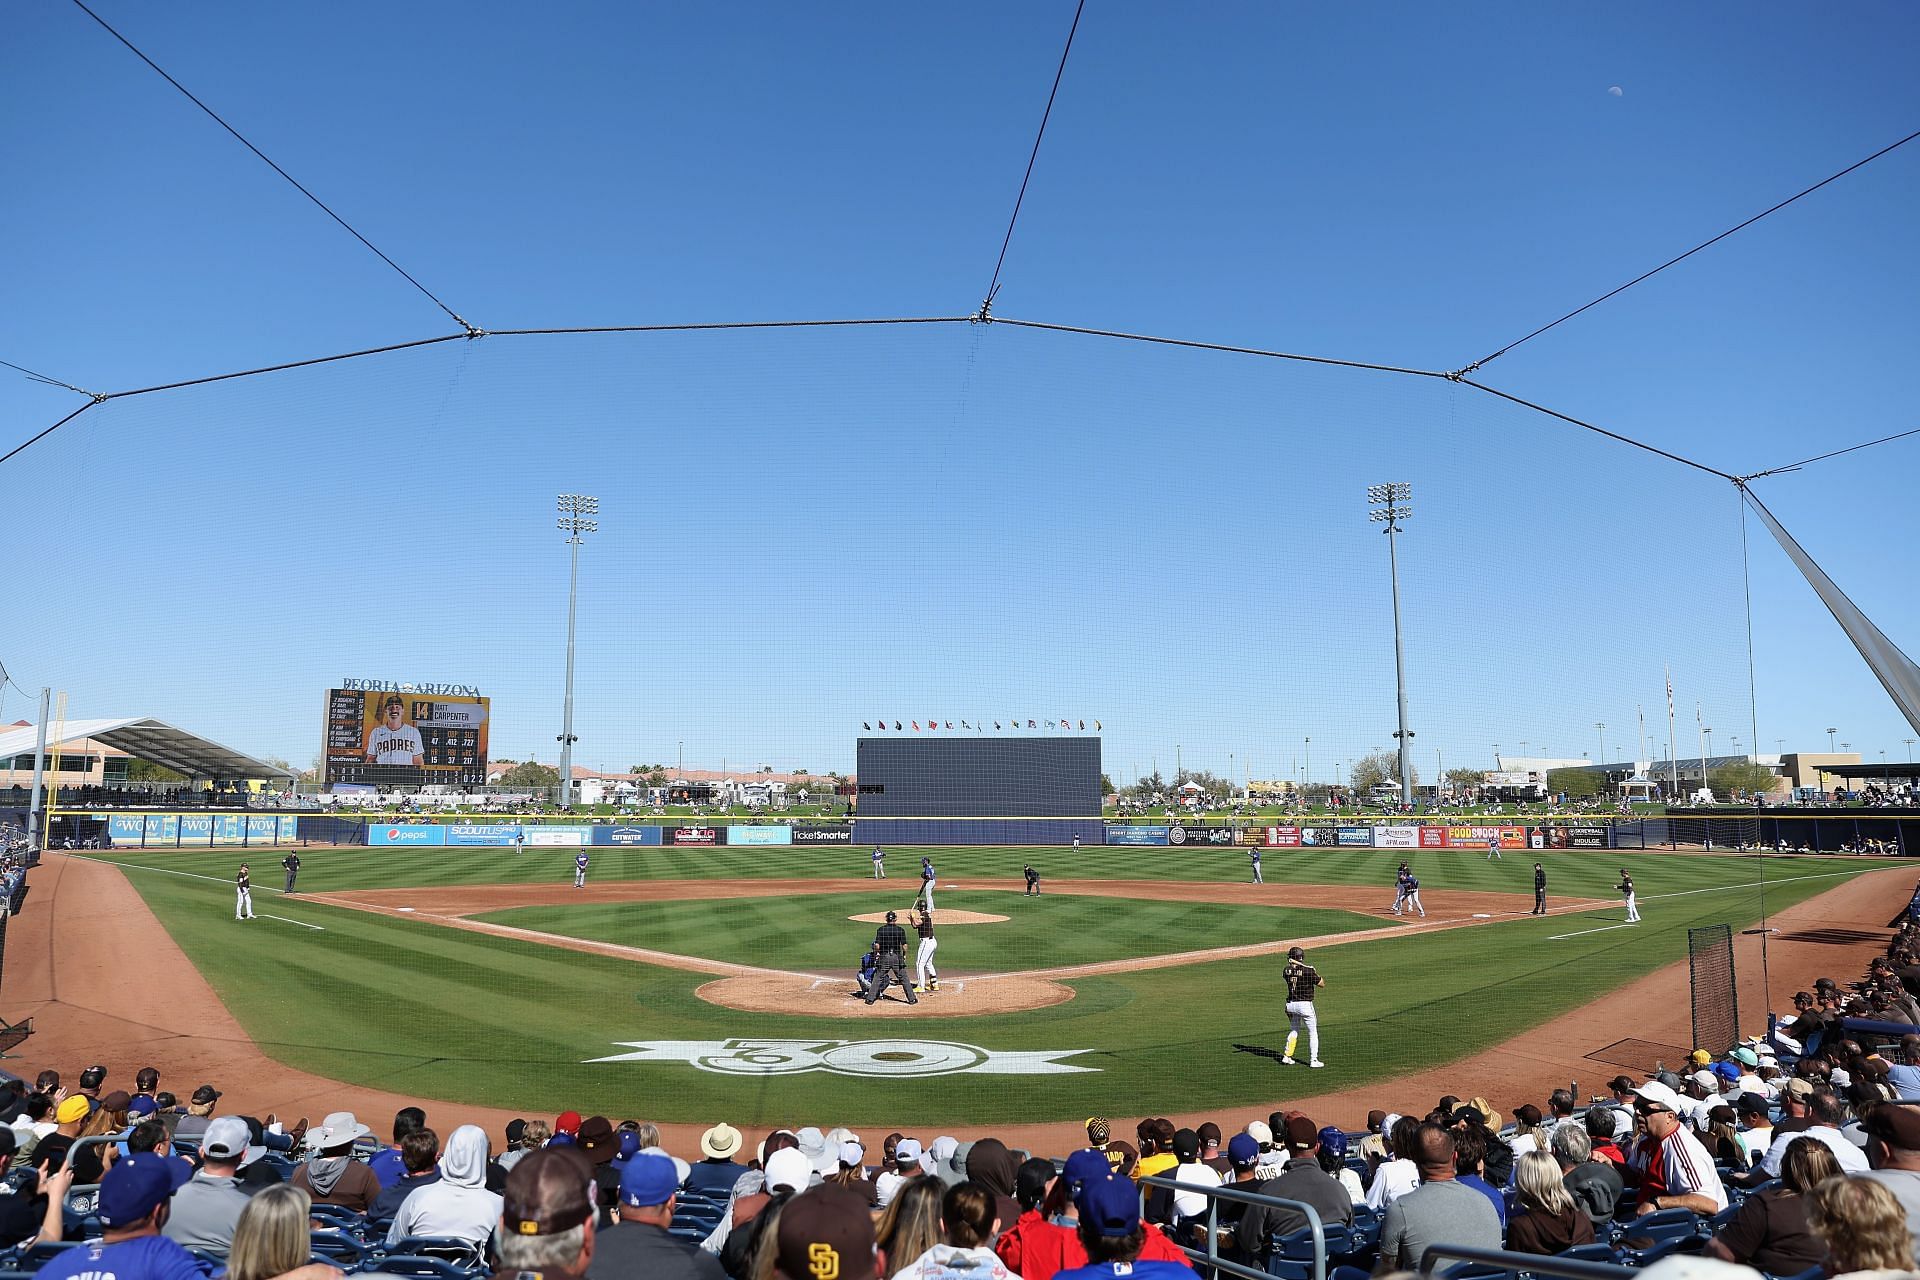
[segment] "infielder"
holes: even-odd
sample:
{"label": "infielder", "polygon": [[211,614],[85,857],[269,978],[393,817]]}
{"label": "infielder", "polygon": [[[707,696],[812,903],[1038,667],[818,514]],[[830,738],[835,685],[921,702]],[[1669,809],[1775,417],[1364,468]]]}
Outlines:
{"label": "infielder", "polygon": [[870,1006],[884,993],[889,985],[896,983],[906,992],[906,1002],[910,1005],[918,1004],[917,997],[904,975],[906,935],[904,930],[898,925],[896,911],[887,911],[885,923],[876,931],[872,950],[877,957],[873,977],[865,991],[864,1003]]}
{"label": "infielder", "polygon": [[937,882],[937,875],[930,856],[923,856],[921,872],[923,885],[920,895],[920,900],[924,905],[925,909],[930,912],[933,908],[932,892]]}
{"label": "infielder", "polygon": [[516,827],[514,833],[514,845],[517,854],[522,854],[525,850],[525,831],[524,827]]}
{"label": "infielder", "polygon": [[1419,881],[1409,870],[1405,877],[1404,886],[1406,897],[1406,908],[1417,911],[1420,918],[1426,918],[1426,913],[1419,897]]}
{"label": "infielder", "polygon": [[388,765],[410,765],[421,768],[424,764],[424,742],[418,729],[405,723],[405,703],[398,694],[388,696],[383,706],[382,722],[369,731],[364,754],[369,763]]}
{"label": "infielder", "polygon": [[933,957],[937,947],[931,908],[915,911],[913,923],[919,939],[916,956],[916,990],[922,992],[938,991],[938,972],[933,963]]}
{"label": "infielder", "polygon": [[1534,888],[1535,900],[1532,914],[1539,915],[1547,915],[1546,894],[1547,878],[1541,863],[1536,862],[1534,868]]}
{"label": "infielder", "polygon": [[255,918],[251,897],[251,880],[249,865],[244,862],[239,868],[235,879],[237,895],[236,902],[236,920]]}
{"label": "infielder", "polygon": [[298,854],[290,851],[287,856],[283,858],[282,865],[285,872],[285,879],[284,892],[288,894],[295,892],[295,886],[301,863]]}
{"label": "infielder", "polygon": [[1296,1065],[1294,1056],[1302,1028],[1307,1032],[1310,1067],[1321,1068],[1325,1064],[1320,1060],[1315,999],[1316,989],[1326,983],[1315,968],[1305,962],[1303,948],[1296,946],[1289,949],[1289,958],[1282,975],[1287,989],[1286,1011],[1289,1017],[1290,1029],[1285,1045],[1283,1064]]}
{"label": "infielder", "polygon": [[588,854],[583,848],[576,856],[574,860],[574,887],[579,890],[585,887],[588,870],[590,862]]}
{"label": "infielder", "polygon": [[1488,851],[1487,856],[1488,860],[1503,860],[1498,834],[1489,836],[1487,845]]}
{"label": "infielder", "polygon": [[1040,873],[1029,863],[1024,866],[1024,874],[1026,885],[1025,896],[1040,896]]}
{"label": "infielder", "polygon": [[876,845],[871,855],[872,871],[872,878],[876,880],[882,880],[886,878],[884,864],[885,852],[880,846]]}
{"label": "infielder", "polygon": [[1637,909],[1635,888],[1632,878],[1624,866],[1621,870],[1621,880],[1615,887],[1623,894],[1627,923],[1636,923],[1641,921]]}
{"label": "infielder", "polygon": [[1250,859],[1252,878],[1252,884],[1264,884],[1262,868],[1262,857],[1261,850],[1257,847],[1250,850]]}
{"label": "infielder", "polygon": [[1411,874],[1409,864],[1402,860],[1396,873],[1396,896],[1389,914],[1401,915],[1407,898],[1407,882]]}

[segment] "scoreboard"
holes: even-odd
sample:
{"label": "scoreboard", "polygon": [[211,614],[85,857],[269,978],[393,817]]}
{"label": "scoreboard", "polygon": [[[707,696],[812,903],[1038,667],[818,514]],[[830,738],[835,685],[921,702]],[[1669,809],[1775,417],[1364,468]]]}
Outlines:
{"label": "scoreboard", "polygon": [[1098,737],[1036,737],[917,738],[903,737],[857,739],[857,811],[861,817],[1098,817],[1101,812],[1101,743]]}
{"label": "scoreboard", "polygon": [[366,784],[389,787],[414,787],[439,784],[477,786],[486,782],[488,730],[490,699],[478,696],[433,695],[332,688],[326,695],[323,784]]}

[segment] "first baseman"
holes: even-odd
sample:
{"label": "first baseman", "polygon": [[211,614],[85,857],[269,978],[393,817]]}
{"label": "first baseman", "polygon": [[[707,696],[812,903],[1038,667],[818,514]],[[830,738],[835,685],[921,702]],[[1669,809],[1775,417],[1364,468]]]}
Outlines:
{"label": "first baseman", "polygon": [[872,871],[872,878],[878,880],[886,878],[884,863],[885,856],[884,851],[880,846],[876,845],[871,855]]}
{"label": "first baseman", "polygon": [[251,897],[251,878],[248,864],[241,863],[235,879],[237,895],[236,902],[236,919],[255,919]]}
{"label": "first baseman", "polygon": [[576,856],[574,863],[574,888],[584,888],[590,861],[589,856],[583,848]]}
{"label": "first baseman", "polygon": [[913,922],[919,940],[916,958],[916,990],[926,992],[938,990],[939,984],[937,970],[932,961],[938,944],[935,934],[931,908],[915,911]]}
{"label": "first baseman", "polygon": [[1309,1065],[1314,1068],[1324,1067],[1324,1063],[1320,1060],[1315,999],[1316,989],[1326,983],[1315,968],[1305,962],[1303,948],[1296,946],[1289,949],[1289,958],[1282,975],[1287,989],[1286,1011],[1289,1017],[1290,1029],[1285,1045],[1284,1064],[1295,1065],[1294,1055],[1302,1027],[1306,1029],[1308,1041]]}

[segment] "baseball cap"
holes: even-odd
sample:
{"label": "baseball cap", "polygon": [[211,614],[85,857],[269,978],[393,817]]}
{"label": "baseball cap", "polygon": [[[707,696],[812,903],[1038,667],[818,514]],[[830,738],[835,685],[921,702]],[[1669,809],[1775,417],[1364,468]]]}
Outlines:
{"label": "baseball cap", "polygon": [[848,1140],[839,1143],[838,1161],[839,1165],[845,1168],[857,1168],[863,1164],[865,1154],[864,1147],[857,1141]]}
{"label": "baseball cap", "polygon": [[620,1180],[620,1198],[622,1204],[638,1208],[662,1205],[675,1193],[679,1181],[676,1168],[670,1158],[644,1151],[629,1160]]}
{"label": "baseball cap", "polygon": [[210,1084],[202,1084],[191,1094],[191,1102],[195,1105],[206,1105],[218,1100],[223,1095]]}
{"label": "baseball cap", "polygon": [[1713,1071],[1703,1069],[1692,1072],[1687,1078],[1689,1082],[1710,1090],[1717,1088],[1717,1078]]}
{"label": "baseball cap", "polygon": [[116,1090],[106,1095],[101,1099],[100,1104],[102,1109],[110,1112],[127,1110],[131,1102],[131,1095],[123,1090]]}
{"label": "baseball cap", "polygon": [[1731,1083],[1737,1081],[1740,1075],[1740,1064],[1733,1061],[1723,1061],[1714,1064],[1711,1070],[1717,1082]]}
{"label": "baseball cap", "polygon": [[1189,1161],[1197,1158],[1200,1146],[1198,1135],[1193,1129],[1183,1128],[1175,1133],[1172,1143],[1172,1150],[1178,1160]]}
{"label": "baseball cap", "polygon": [[1090,1180],[1081,1186],[1075,1196],[1075,1203],[1081,1225],[1104,1237],[1121,1237],[1130,1235],[1140,1227],[1139,1192],[1131,1180],[1109,1176]]}
{"label": "baseball cap", "polygon": [[1709,1108],[1708,1114],[1710,1121],[1717,1123],[1732,1124],[1736,1118],[1735,1108],[1724,1103],[1720,1103]]}
{"label": "baseball cap", "polygon": [[1670,1087],[1655,1081],[1636,1086],[1633,1091],[1639,1098],[1650,1104],[1671,1112],[1677,1113],[1681,1104],[1680,1096]]}
{"label": "baseball cap", "polygon": [[209,1157],[224,1160],[233,1160],[243,1155],[249,1145],[250,1134],[244,1121],[236,1116],[222,1116],[212,1121],[205,1131],[201,1147],[202,1152]]}
{"label": "baseball cap", "polygon": [[1742,1046],[1732,1050],[1731,1057],[1734,1061],[1749,1067],[1755,1067],[1759,1065],[1757,1052],[1752,1047]]}
{"label": "baseball cap", "polygon": [[1091,1180],[1113,1176],[1111,1166],[1104,1153],[1090,1149],[1080,1149],[1067,1158],[1061,1175],[1072,1189]]}
{"label": "baseball cap", "polygon": [[524,1118],[516,1118],[508,1122],[503,1129],[507,1143],[511,1145],[517,1145],[523,1141],[527,1123]]}
{"label": "baseball cap", "polygon": [[895,1148],[895,1163],[903,1167],[919,1164],[924,1153],[922,1145],[916,1138],[902,1138]]}
{"label": "baseball cap", "polygon": [[130,1117],[141,1117],[155,1115],[158,1109],[157,1104],[152,1096],[144,1095],[137,1095],[130,1100],[127,1109]]}
{"label": "baseball cap", "polygon": [[615,1168],[624,1170],[626,1163],[641,1152],[640,1135],[636,1129],[621,1129],[617,1135],[617,1151],[611,1162]]}
{"label": "baseball cap", "polygon": [[1861,1124],[1869,1136],[1880,1140],[1890,1146],[1910,1150],[1920,1150],[1920,1108],[1883,1102],[1869,1109]]}
{"label": "baseball cap", "polygon": [[88,1099],[80,1095],[71,1095],[60,1103],[55,1113],[55,1119],[57,1124],[68,1124],[82,1119],[89,1115],[91,1110]]}
{"label": "baseball cap", "polygon": [[1375,1109],[1368,1111],[1367,1120],[1367,1127],[1370,1131],[1379,1132],[1385,1123],[1387,1114],[1384,1110]]}
{"label": "baseball cap", "polygon": [[81,1074],[79,1083],[81,1088],[97,1088],[104,1080],[107,1074],[107,1068],[103,1065],[96,1064],[85,1068]]}
{"label": "baseball cap", "polygon": [[503,1193],[502,1220],[508,1232],[523,1237],[559,1234],[582,1224],[596,1212],[589,1191],[592,1179],[591,1163],[572,1148],[546,1148],[531,1152],[517,1162],[507,1176]]}
{"label": "baseball cap", "polygon": [[1227,1144],[1227,1153],[1230,1163],[1237,1167],[1244,1168],[1258,1163],[1260,1152],[1260,1143],[1248,1133],[1242,1133],[1234,1136]]}
{"label": "baseball cap", "polygon": [[1814,1091],[1812,1082],[1802,1077],[1793,1077],[1787,1081],[1784,1087],[1784,1093],[1802,1099],[1811,1097]]}
{"label": "baseball cap", "polygon": [[1252,1137],[1260,1147],[1271,1148],[1273,1141],[1273,1136],[1271,1128],[1265,1121],[1253,1120],[1248,1123],[1245,1129],[1245,1134]]}
{"label": "baseball cap", "polygon": [[139,1152],[120,1160],[105,1174],[99,1189],[97,1207],[102,1225],[109,1227],[123,1227],[143,1220],[193,1176],[192,1166],[184,1159],[159,1156],[150,1152]]}
{"label": "baseball cap", "polygon": [[561,1113],[557,1116],[553,1126],[554,1134],[578,1135],[582,1122],[582,1116],[576,1111],[569,1110]]}
{"label": "baseball cap", "polygon": [[606,1117],[597,1115],[583,1120],[578,1127],[576,1137],[580,1150],[596,1164],[604,1164],[613,1158],[617,1150],[611,1123]]}
{"label": "baseball cap", "polygon": [[1317,1136],[1321,1147],[1335,1157],[1344,1158],[1348,1149],[1348,1139],[1346,1134],[1337,1127],[1329,1126],[1320,1130]]}
{"label": "baseball cap", "polygon": [[1103,1145],[1110,1140],[1111,1130],[1109,1121],[1104,1117],[1095,1116],[1088,1119],[1085,1126],[1090,1142],[1095,1145]]}
{"label": "baseball cap", "polygon": [[1766,1115],[1769,1111],[1769,1104],[1764,1095],[1751,1092],[1746,1092],[1739,1095],[1735,1103],[1737,1112],[1746,1115]]}
{"label": "baseball cap", "polygon": [[1542,1113],[1536,1105],[1529,1103],[1514,1109],[1512,1113],[1517,1120],[1526,1125],[1537,1126],[1542,1123]]}
{"label": "baseball cap", "polygon": [[776,1152],[769,1156],[765,1163],[765,1176],[766,1186],[769,1191],[784,1186],[797,1191],[806,1189],[812,1180],[813,1166],[808,1157],[797,1148],[789,1147]]}
{"label": "baseball cap", "polygon": [[1286,1141],[1289,1147],[1303,1150],[1312,1146],[1318,1141],[1318,1131],[1313,1121],[1302,1114],[1295,1114],[1288,1118],[1286,1125]]}
{"label": "baseball cap", "polygon": [[1711,1055],[1707,1050],[1695,1048],[1689,1056],[1689,1061],[1700,1066],[1704,1066],[1711,1062]]}
{"label": "baseball cap", "polygon": [[852,1191],[832,1184],[809,1189],[790,1199],[781,1210],[775,1232],[775,1252],[779,1274],[793,1277],[836,1276],[851,1277],[872,1271],[875,1242],[873,1218],[864,1199]]}

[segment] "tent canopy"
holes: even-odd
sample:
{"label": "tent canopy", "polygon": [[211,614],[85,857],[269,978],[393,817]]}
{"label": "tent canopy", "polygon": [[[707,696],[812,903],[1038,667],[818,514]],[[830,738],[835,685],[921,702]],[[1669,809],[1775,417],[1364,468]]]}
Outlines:
{"label": "tent canopy", "polygon": [[[57,729],[59,742],[75,745],[72,754],[78,752],[78,743],[87,738],[197,779],[251,779],[292,778],[290,771],[147,716],[126,718],[73,720],[49,727],[48,750],[53,751]],[[23,725],[0,731],[0,759],[9,759],[35,751],[37,726]]]}

